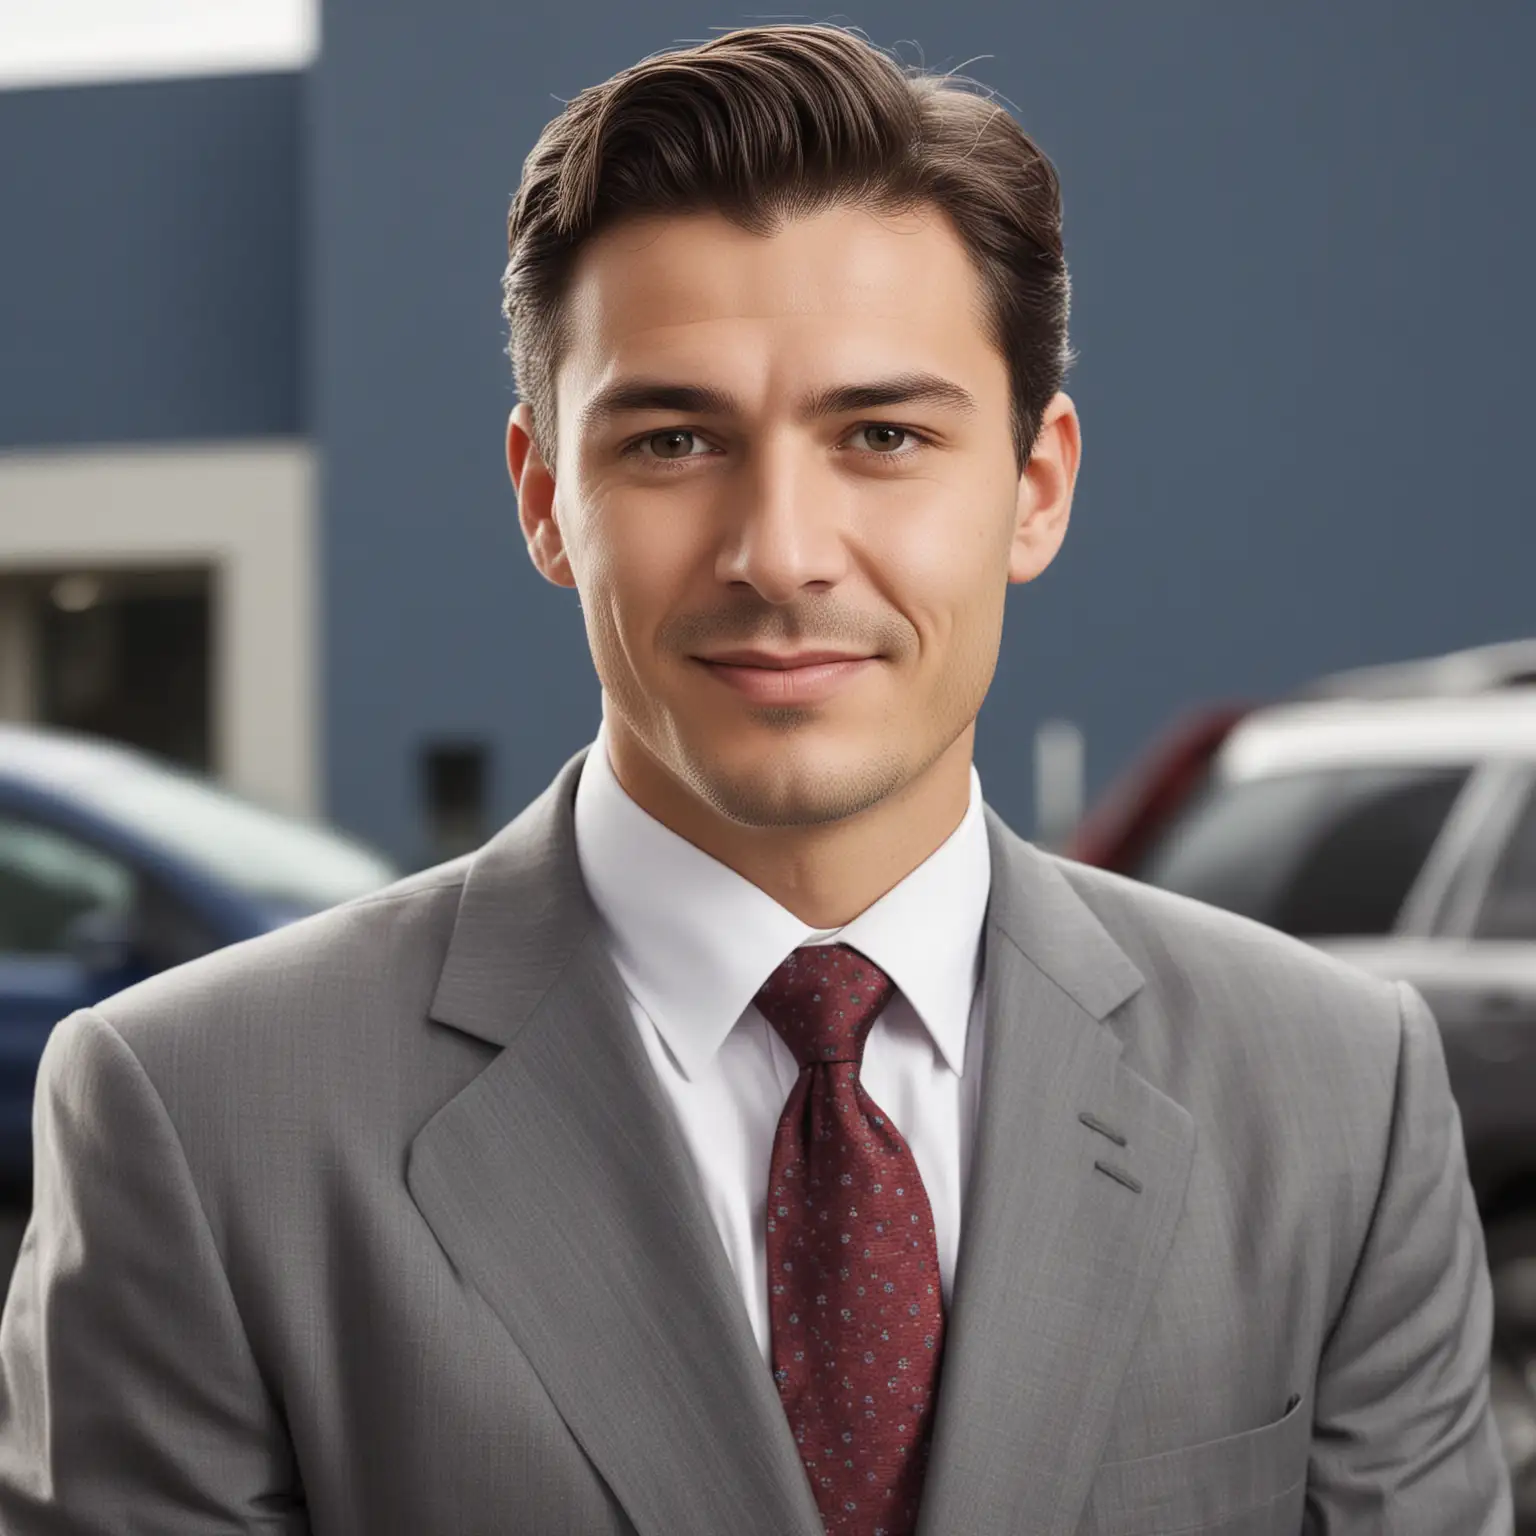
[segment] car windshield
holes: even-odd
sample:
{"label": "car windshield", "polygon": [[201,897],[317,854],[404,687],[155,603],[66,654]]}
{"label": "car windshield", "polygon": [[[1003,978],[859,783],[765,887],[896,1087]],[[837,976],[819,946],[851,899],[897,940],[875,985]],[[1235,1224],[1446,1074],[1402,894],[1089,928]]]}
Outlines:
{"label": "car windshield", "polygon": [[263,900],[313,911],[374,890],[397,878],[398,870],[380,854],[329,829],[258,806],[189,773],[126,753],[71,766],[55,780],[98,812],[171,849],[189,863]]}
{"label": "car windshield", "polygon": [[1214,776],[1174,819],[1132,872],[1140,880],[1240,913],[1299,937],[1384,935],[1392,931],[1405,900],[1469,772],[1468,768],[1385,765],[1331,767],[1237,780]]}

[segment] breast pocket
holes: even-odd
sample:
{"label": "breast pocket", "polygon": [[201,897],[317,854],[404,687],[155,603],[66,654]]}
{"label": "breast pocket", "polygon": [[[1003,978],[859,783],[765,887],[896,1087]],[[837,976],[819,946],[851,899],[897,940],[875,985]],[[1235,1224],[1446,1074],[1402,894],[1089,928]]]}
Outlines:
{"label": "breast pocket", "polygon": [[1101,1464],[1092,1483],[1084,1529],[1098,1536],[1202,1536],[1266,1536],[1272,1527],[1265,1520],[1305,1479],[1311,1438],[1311,1397],[1307,1393],[1279,1419],[1256,1429],[1138,1459]]}

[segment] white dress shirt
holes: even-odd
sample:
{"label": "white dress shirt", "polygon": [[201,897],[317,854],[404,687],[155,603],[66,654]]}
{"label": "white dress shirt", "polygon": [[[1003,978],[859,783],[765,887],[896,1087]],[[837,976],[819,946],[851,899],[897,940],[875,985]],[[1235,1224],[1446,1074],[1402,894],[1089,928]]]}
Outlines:
{"label": "white dress shirt", "polygon": [[776,966],[799,945],[838,942],[853,946],[890,976],[898,989],[870,1029],[861,1070],[861,1085],[901,1132],[911,1150],[932,1209],[944,1299],[950,1302],[981,1077],[979,1009],[983,922],[990,888],[990,857],[978,774],[972,766],[970,804],[958,828],[929,858],[851,922],[836,930],[812,929],[748,880],[673,832],[640,808],[619,785],[608,755],[606,730],[601,728],[581,772],[574,808],[577,855],[586,886],[605,925],[612,958],[629,994],[635,1025],[695,1161],[712,1218],[736,1277],[764,1359],[771,1365],[766,1259],[766,1200],[772,1149],[780,1115],[800,1070],[793,1054],[751,1001]]}

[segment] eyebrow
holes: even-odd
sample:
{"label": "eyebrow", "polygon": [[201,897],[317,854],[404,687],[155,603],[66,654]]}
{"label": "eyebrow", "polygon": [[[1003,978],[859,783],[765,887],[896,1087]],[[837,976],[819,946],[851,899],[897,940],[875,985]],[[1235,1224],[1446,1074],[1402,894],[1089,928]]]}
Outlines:
{"label": "eyebrow", "polygon": [[[852,412],[901,404],[922,403],[941,406],[969,416],[978,410],[976,399],[960,385],[939,375],[924,371],[911,371],[881,379],[826,387],[812,392],[798,401],[798,415],[808,421]],[[581,411],[579,420],[583,434],[593,433],[622,414],[653,410],[699,415],[729,416],[740,412],[740,404],[731,393],[713,386],[648,378],[618,379],[597,392]]]}

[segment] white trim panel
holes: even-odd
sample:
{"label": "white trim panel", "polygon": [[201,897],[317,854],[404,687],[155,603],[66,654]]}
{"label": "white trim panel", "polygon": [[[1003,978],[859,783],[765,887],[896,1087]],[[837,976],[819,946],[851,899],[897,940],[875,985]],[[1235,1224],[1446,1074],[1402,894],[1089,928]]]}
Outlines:
{"label": "white trim panel", "polygon": [[265,804],[307,815],[316,813],[319,781],[314,450],[307,442],[273,442],[0,454],[0,573],[61,568],[203,564],[213,568],[212,730],[215,769],[231,787]]}

